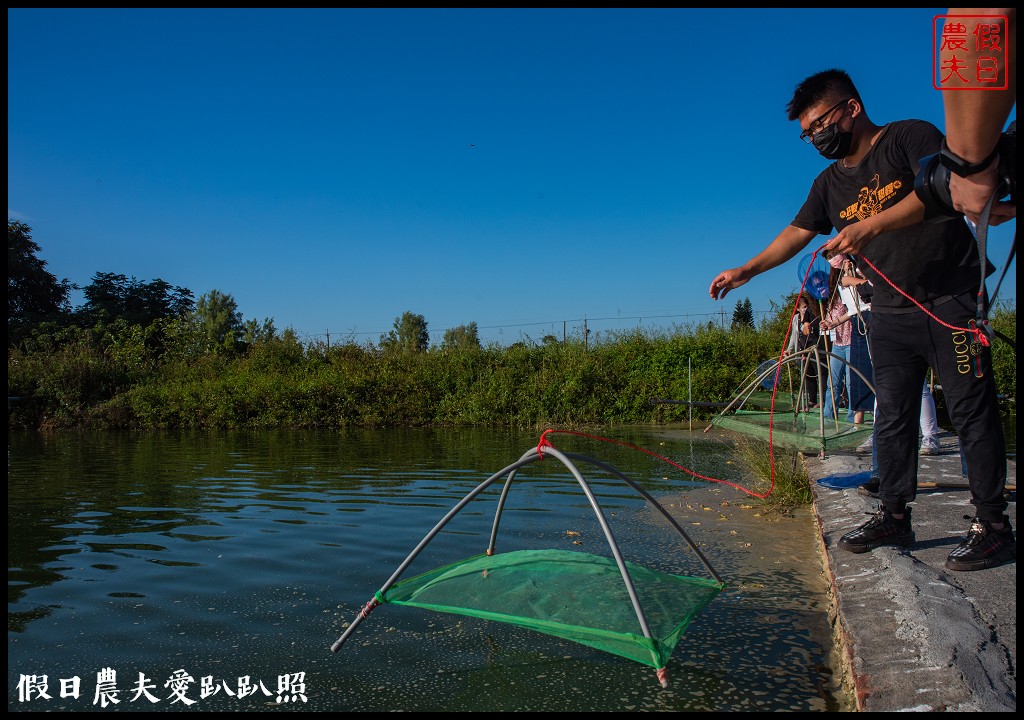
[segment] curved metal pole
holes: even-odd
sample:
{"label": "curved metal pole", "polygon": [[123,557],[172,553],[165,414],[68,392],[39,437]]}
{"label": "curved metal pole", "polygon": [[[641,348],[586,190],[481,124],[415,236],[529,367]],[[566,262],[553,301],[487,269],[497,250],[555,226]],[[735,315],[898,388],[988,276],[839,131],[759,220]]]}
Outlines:
{"label": "curved metal pole", "polygon": [[[820,351],[814,346],[784,358],[783,363],[788,363],[814,353],[816,362],[820,363],[820,355],[823,354],[848,366],[850,370],[858,375],[870,389],[873,394],[876,392],[873,383],[855,366],[846,359],[829,351]],[[770,375],[778,364],[777,363],[762,373],[745,391],[747,395],[751,394],[754,387]],[[801,372],[800,394],[802,394],[806,372]],[[821,383],[819,378],[819,395],[821,390]],[[739,407],[742,407],[742,402]]]}
{"label": "curved metal pole", "polygon": [[[552,446],[546,446],[542,451],[556,458],[566,467],[579,483],[592,507],[611,550],[624,582],[645,639],[653,639],[646,617],[640,605],[635,586],[629,573],[610,527],[595,496],[577,468],[572,463],[566,455]],[[527,452],[524,458],[531,453],[536,453],[538,449],[534,448]]]}
{"label": "curved metal pole", "polygon": [[[746,397],[737,409],[741,408],[746,401],[756,388],[759,385],[766,379],[775,372],[780,363],[776,360],[773,365],[761,373],[748,387],[746,393]],[[783,358],[782,365],[789,365],[798,360],[802,359],[802,355],[807,353],[807,350]],[[798,410],[797,401],[793,400],[794,410]],[[803,380],[803,373],[800,379]],[[792,389],[790,393],[792,396]]]}
{"label": "curved metal pole", "polygon": [[[727,404],[725,408],[716,415],[715,418],[720,417],[734,408],[740,409],[759,384],[777,366],[773,366],[771,369],[765,371],[744,387],[742,391],[735,396],[731,402]],[[710,430],[714,423],[714,417],[710,424],[705,428],[704,432]]]}
{"label": "curved metal pole", "polygon": [[500,519],[509,491],[512,482],[518,470],[512,470],[503,486],[496,510],[486,554],[489,556],[493,555],[496,547],[496,540]]}
{"label": "curved metal pole", "polygon": [[[829,358],[840,361],[859,376],[874,394],[876,393],[873,383],[867,379],[863,373],[846,359],[828,351],[823,353]],[[819,406],[821,417],[820,425],[822,434],[822,438],[824,438],[824,418],[823,414],[824,404],[821,393],[821,381],[819,376]],[[836,397],[834,388],[832,394],[833,410],[834,408],[836,430],[839,430],[838,408],[835,407]],[[809,348],[814,351],[819,370],[821,368],[817,347]],[[829,373],[829,382],[831,387],[831,373]]]}
{"label": "curved metal pole", "polygon": [[[824,407],[824,388],[822,383],[821,374],[822,366],[820,362],[820,357],[817,345],[815,345],[810,348],[813,352],[816,369],[816,378],[818,389],[818,395],[820,454],[823,457],[825,453],[825,448]],[[838,419],[837,421],[837,431],[838,429]]]}
{"label": "curved metal pole", "polygon": [[714,580],[720,583],[724,582],[696,544],[670,514],[657,500],[630,478],[610,465],[589,457],[572,453],[566,453],[566,456],[572,459],[587,462],[606,471],[624,481],[647,501],[652,504],[686,541],[690,548],[694,551]]}
{"label": "curved metal pole", "polygon": [[331,647],[332,652],[337,652],[360,623],[379,602],[377,598],[387,591],[398,579],[424,548],[443,528],[451,519],[479,494],[499,478],[518,469],[523,466],[542,459],[534,448],[532,458],[528,452],[516,462],[496,473],[476,487],[448,512],[420,542],[400,565],[388,580],[360,612],[338,640]]}
{"label": "curved metal pole", "polygon": [[[871,390],[872,394],[877,394],[872,381],[867,378],[856,366],[850,363],[847,359],[832,353],[828,352],[829,356],[847,365],[851,371],[857,374]],[[814,348],[809,348],[787,357],[784,361],[788,362],[792,359],[797,358],[814,350]],[[767,377],[767,372],[760,376],[762,379]]]}
{"label": "curved metal pole", "polygon": [[[715,420],[723,416],[731,410],[742,408],[759,384],[775,372],[780,363],[776,361],[773,365],[759,374],[719,413],[714,417],[703,432],[708,432],[714,425]],[[815,362],[820,363],[820,352],[816,345],[786,356],[780,361],[785,366],[804,359],[808,359],[813,353]],[[807,379],[807,363],[802,363],[797,395],[794,401],[794,416],[798,415],[800,399],[802,400]],[[846,364],[849,368],[861,378],[872,393],[877,394],[874,385],[860,370],[846,359],[827,351],[828,356]],[[824,452],[824,441],[825,435],[823,410],[819,408],[819,428],[822,441],[821,451]],[[819,398],[823,398],[820,371],[818,377]],[[838,431],[838,411],[835,418]]]}
{"label": "curved metal pole", "polygon": [[[739,409],[744,405],[749,397],[760,383],[776,370],[779,363],[777,360],[774,365],[760,374],[739,393],[734,398],[716,417],[720,417],[734,408]],[[782,364],[786,365],[801,360],[803,355],[807,354],[809,350],[806,350],[783,357]],[[799,386],[798,395],[802,395],[804,374],[805,373],[801,373],[801,381]],[[712,428],[714,423],[714,418],[712,421],[705,429],[705,433]],[[794,403],[794,411],[798,411],[798,403]]]}
{"label": "curved metal pole", "polygon": [[[740,382],[739,387],[746,388],[738,394],[744,394],[751,388],[755,388],[761,379],[765,377],[764,373],[752,381],[750,380],[758,373],[756,368],[748,373],[742,381]],[[777,364],[773,364],[772,369],[774,369]]]}
{"label": "curved metal pole", "polygon": [[[876,394],[875,388],[873,384],[857,367],[850,363],[847,359],[828,351],[826,354],[831,358],[839,361],[846,365],[849,370],[857,374],[866,385],[871,390],[872,394]],[[834,407],[836,419],[836,425],[838,431],[838,408]],[[835,404],[835,393],[833,390],[833,407]]]}
{"label": "curved metal pole", "polygon": [[[814,361],[820,369],[820,355],[825,354],[836,359],[850,368],[864,383],[873,394],[877,394],[874,384],[845,358],[834,353],[820,350],[815,345],[782,357],[781,365],[789,365],[814,355]],[[741,409],[760,384],[775,372],[780,362],[775,362],[771,367],[761,373],[749,384],[745,386],[719,414],[715,416],[705,429],[706,433],[715,426],[715,421],[730,411]],[[807,363],[803,363],[801,367],[800,380],[794,405],[794,415],[800,414],[800,403],[807,381]],[[822,399],[818,410],[820,436],[824,439],[824,413]],[[818,397],[824,398],[821,383],[821,373],[817,373]],[[839,430],[839,413],[836,412],[836,429]]]}
{"label": "curved metal pole", "polygon": [[[622,480],[632,488],[645,500],[655,507],[684,539],[688,545],[696,554],[714,580],[718,582],[724,582],[697,545],[677,522],[659,502],[633,480],[613,466],[585,455],[574,453],[564,453],[567,458],[588,463]],[[503,487],[492,528],[487,554],[492,555],[496,547],[496,539],[500,517],[509,492],[511,484],[518,471],[514,470],[510,474]]]}
{"label": "curved metal pole", "polygon": [[[765,379],[774,372],[779,363],[777,360],[774,365],[756,378],[754,382],[748,388],[747,396],[737,409],[741,408],[746,401],[756,388]],[[782,358],[782,365],[790,365],[803,359],[803,356],[808,354],[811,349],[807,349]],[[802,394],[806,375],[805,368],[801,367],[801,378],[798,390],[798,397]],[[799,411],[798,402],[794,401],[794,411]]]}
{"label": "curved metal pole", "polygon": [[[624,481],[662,514],[691,547],[716,582],[724,583],[696,544],[656,499],[628,477],[609,464],[578,454],[566,454],[551,446],[545,446],[543,452],[559,460],[578,482],[589,502],[608,543],[632,604],[643,634],[649,640],[654,638],[640,603],[636,588],[611,529],[598,501],[587,482],[573,463],[572,459],[589,463],[606,471]],[[492,528],[488,554],[492,554],[500,515],[512,482],[521,467],[545,459],[536,448],[531,448],[518,460],[481,483],[448,512],[420,542],[354,619],[341,636],[330,648],[337,653],[362,621],[379,603],[379,599],[400,577],[427,545],[451,519],[483,491],[501,477],[507,475]],[[667,686],[664,668],[657,668],[658,678],[663,686]]]}
{"label": "curved metal pole", "polygon": [[[839,429],[837,389],[833,381],[831,368],[832,360],[835,357],[831,351],[825,351],[828,392],[835,422],[835,426],[837,433]],[[824,401],[818,404],[824,409]]]}

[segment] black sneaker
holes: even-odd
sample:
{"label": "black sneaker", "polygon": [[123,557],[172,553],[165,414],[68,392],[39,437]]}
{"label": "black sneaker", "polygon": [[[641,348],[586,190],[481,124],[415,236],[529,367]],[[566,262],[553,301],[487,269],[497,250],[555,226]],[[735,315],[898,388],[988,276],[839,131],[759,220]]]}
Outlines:
{"label": "black sneaker", "polygon": [[1004,529],[994,529],[988,521],[964,515],[964,519],[971,520],[971,525],[966,537],[956,549],[951,552],[945,563],[947,569],[959,571],[972,571],[995,567],[1011,559],[1015,559],[1016,553],[1015,536],[1009,522],[1009,518],[1003,515]]}
{"label": "black sneaker", "polygon": [[858,494],[873,498],[879,498],[880,482],[879,477],[871,477],[868,482],[858,486],[857,490]]}
{"label": "black sneaker", "polygon": [[915,540],[915,535],[911,527],[911,508],[905,508],[903,519],[897,520],[883,507],[876,513],[872,515],[872,519],[857,529],[843,535],[839,542],[839,547],[852,553],[863,553],[883,545],[898,545],[907,546],[912,544]]}

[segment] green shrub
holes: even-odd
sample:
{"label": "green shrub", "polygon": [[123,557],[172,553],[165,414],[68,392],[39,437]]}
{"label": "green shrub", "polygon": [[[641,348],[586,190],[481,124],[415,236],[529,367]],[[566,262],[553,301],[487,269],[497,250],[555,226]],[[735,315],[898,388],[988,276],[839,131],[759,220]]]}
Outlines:
{"label": "green shrub", "polygon": [[[12,403],[8,427],[226,428],[231,427],[317,428],[423,426],[575,426],[707,421],[718,411],[715,407],[656,402],[660,399],[716,404],[732,400],[758,365],[779,355],[791,307],[783,303],[757,328],[724,329],[714,324],[604,333],[589,341],[545,339],[540,345],[525,340],[508,347],[453,346],[412,353],[384,352],[370,344],[302,345],[292,333],[255,342],[239,353],[203,351],[191,324],[164,320],[145,328],[120,322],[86,329],[40,326],[8,353],[9,396],[34,398],[31,402]],[[1015,348],[998,338],[993,347],[996,378],[1002,394],[1015,397]],[[993,327],[1015,342],[1015,308],[1003,304],[992,314]]]}

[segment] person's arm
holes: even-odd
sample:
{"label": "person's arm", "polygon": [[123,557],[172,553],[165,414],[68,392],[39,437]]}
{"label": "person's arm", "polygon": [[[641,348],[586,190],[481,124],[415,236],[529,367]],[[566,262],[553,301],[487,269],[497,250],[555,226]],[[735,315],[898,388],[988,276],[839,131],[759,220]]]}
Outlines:
{"label": "person's arm", "polygon": [[917,224],[924,220],[924,206],[915,193],[911,192],[895,205],[879,213],[847,226],[825,245],[823,252],[829,255],[836,253],[859,255],[866,246],[879,234]]}
{"label": "person's arm", "polygon": [[847,313],[832,321],[827,321],[829,320],[822,321],[821,326],[822,330],[828,331],[833,330],[843,324],[851,320],[853,316],[853,313]]}
{"label": "person's arm", "polygon": [[[946,118],[946,146],[954,153],[972,164],[983,161],[995,150],[1004,125],[1015,103],[1016,80],[1015,67],[1016,45],[1015,24],[1016,8],[948,8],[948,15],[991,16],[1006,16],[1007,24],[1002,37],[1004,53],[980,52],[1005,63],[1005,67],[998,68],[1007,72],[1008,87],[1004,90],[952,91],[943,91],[943,100]],[[979,51],[957,49],[958,57],[972,67]]]}
{"label": "person's arm", "polygon": [[787,354],[793,354],[797,352],[798,346],[798,338],[800,334],[800,325],[798,315],[796,315],[791,322],[791,325],[789,341],[787,345]]}
{"label": "person's arm", "polygon": [[[1016,61],[1015,8],[948,8],[948,15],[985,15],[1006,16],[1007,23],[1002,34],[1004,52],[989,54],[1006,65],[998,70],[1005,70],[1008,88],[996,90],[958,91],[947,90],[942,93],[946,120],[946,148],[968,164],[978,164],[991,157],[996,151],[1004,126],[1015,103],[1016,87]],[[988,167],[977,173],[964,178],[952,172],[950,179],[950,193],[954,207],[977,224],[986,204],[995,192],[999,183],[998,160],[994,158]],[[989,223],[997,225],[1015,217],[1015,206],[1007,202],[994,202]],[[979,53],[971,49],[961,60],[973,66]]]}
{"label": "person's arm", "polygon": [[723,299],[729,291],[741,286],[757,275],[780,265],[793,257],[818,234],[814,231],[806,230],[790,225],[785,228],[768,246],[745,264],[719,273],[710,285],[709,292],[713,299]]}

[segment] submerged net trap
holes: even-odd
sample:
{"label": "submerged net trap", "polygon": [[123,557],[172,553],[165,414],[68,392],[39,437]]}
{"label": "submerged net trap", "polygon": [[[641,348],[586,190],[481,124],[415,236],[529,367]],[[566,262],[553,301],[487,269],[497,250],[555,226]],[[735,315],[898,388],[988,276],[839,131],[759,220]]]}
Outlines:
{"label": "submerged net trap", "polygon": [[[661,685],[667,687],[666,663],[692,619],[726,586],[701,551],[674,519],[649,493],[611,466],[583,455],[564,453],[543,441],[541,446],[528,450],[520,459],[477,486],[431,530],[365,606],[331,648],[336,653],[365,617],[379,604],[390,603],[508,623],[569,640],[655,667]],[[523,466],[543,460],[547,455],[558,460],[570,471],[587,497],[609,545],[612,557],[554,549],[495,553],[495,544],[503,508],[516,474]],[[711,578],[696,578],[653,570],[623,559],[601,507],[573,460],[589,463],[621,479],[661,513],[702,561]],[[417,556],[457,513],[487,488],[505,477],[486,552],[406,579],[399,579]]]}

